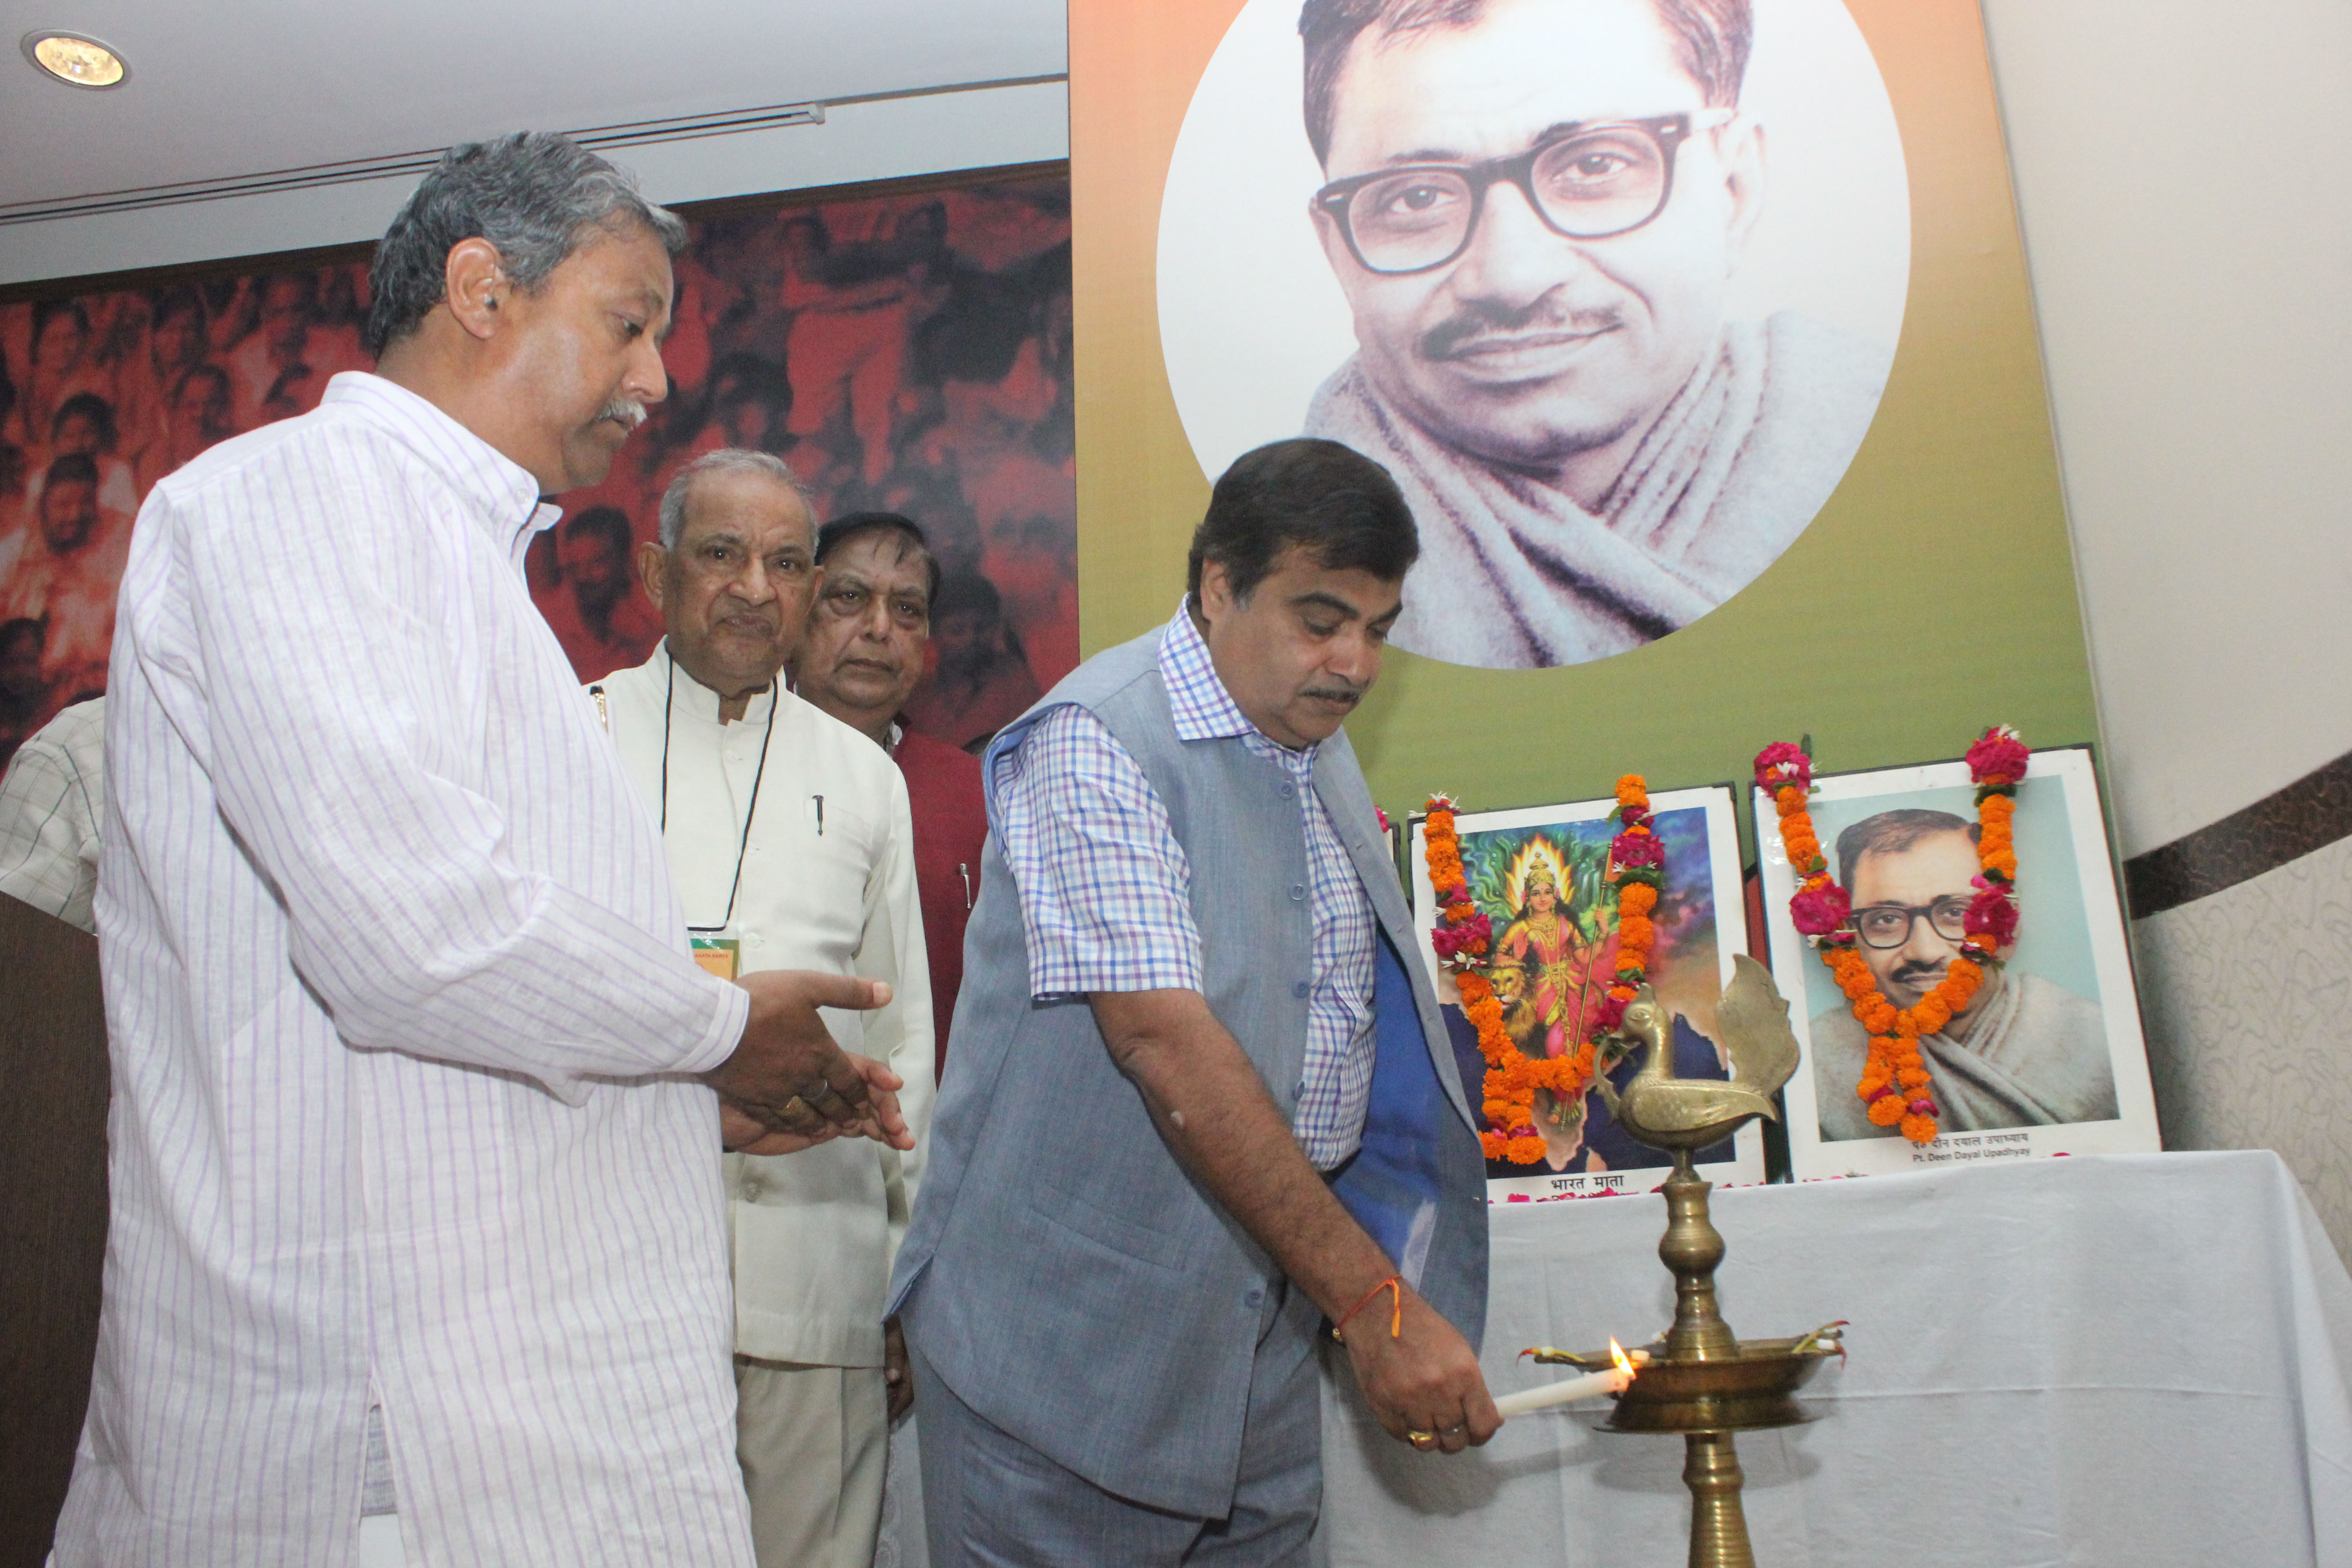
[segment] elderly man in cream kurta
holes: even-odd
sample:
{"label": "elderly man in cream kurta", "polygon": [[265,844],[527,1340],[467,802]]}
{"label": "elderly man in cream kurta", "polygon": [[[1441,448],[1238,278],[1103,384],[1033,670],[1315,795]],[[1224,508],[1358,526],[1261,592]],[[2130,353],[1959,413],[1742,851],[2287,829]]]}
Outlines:
{"label": "elderly man in cream kurta", "polygon": [[884,1289],[917,1184],[933,1091],[933,1030],[906,786],[895,764],[862,735],[785,690],[777,672],[800,642],[817,577],[811,508],[793,471],[768,454],[725,449],[683,468],[661,501],[661,545],[641,545],[640,580],[666,619],[667,637],[646,665],[615,672],[592,687],[630,777],[658,819],[698,958],[721,973],[784,968],[832,971],[889,982],[892,1002],[871,1014],[826,1013],[844,1049],[883,1061],[906,1081],[899,1100],[918,1144],[905,1155],[865,1141],[835,1141],[793,1152],[727,1155],[736,1295],[739,1447],[761,1568],[868,1568],[876,1546],[894,1383],[905,1388],[901,1352],[883,1322]]}

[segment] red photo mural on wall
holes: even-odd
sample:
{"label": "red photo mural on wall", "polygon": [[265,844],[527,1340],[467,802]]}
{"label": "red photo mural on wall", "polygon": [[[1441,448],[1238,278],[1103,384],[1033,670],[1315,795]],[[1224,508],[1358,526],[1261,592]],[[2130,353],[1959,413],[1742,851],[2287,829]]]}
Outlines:
{"label": "red photo mural on wall", "polygon": [[[662,628],[635,583],[635,544],[656,537],[658,495],[679,465],[719,446],[752,447],[782,456],[816,490],[820,519],[862,509],[905,512],[929,534],[944,572],[932,625],[938,666],[908,704],[908,721],[960,745],[977,746],[1077,663],[1067,177],[1056,173],[928,191],[690,216],[691,244],[677,263],[676,324],[664,351],[672,388],[600,485],[560,497],[565,517],[534,542],[527,562],[532,595],[583,681],[645,659]],[[371,368],[357,342],[367,297],[363,260],[323,267],[54,297],[0,306],[0,760],[63,705],[103,689],[116,592],[139,503],[153,482],[220,439],[311,409],[333,374]]]}

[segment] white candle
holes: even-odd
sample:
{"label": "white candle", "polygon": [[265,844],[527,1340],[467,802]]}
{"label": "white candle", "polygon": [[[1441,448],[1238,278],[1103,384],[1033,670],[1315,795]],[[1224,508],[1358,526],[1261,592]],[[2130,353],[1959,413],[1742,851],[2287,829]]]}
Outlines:
{"label": "white candle", "polygon": [[[1632,1382],[1634,1373],[1620,1368],[1613,1368],[1502,1396],[1495,1401],[1496,1411],[1506,1418],[1592,1395],[1622,1393]],[[1637,1363],[1648,1360],[1645,1351],[1630,1352]]]}

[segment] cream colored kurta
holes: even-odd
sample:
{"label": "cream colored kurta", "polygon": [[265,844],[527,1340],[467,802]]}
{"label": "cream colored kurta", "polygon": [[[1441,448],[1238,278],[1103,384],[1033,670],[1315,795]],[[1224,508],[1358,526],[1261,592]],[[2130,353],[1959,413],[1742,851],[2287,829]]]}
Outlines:
{"label": "cream colored kurta", "polygon": [[[908,795],[897,764],[867,738],[790,693],[755,696],[743,721],[721,725],[715,693],[672,667],[665,643],[646,664],[596,682],[624,767],[652,813],[663,810],[665,707],[668,710],[667,848],[689,928],[740,940],[741,971],[813,969],[888,981],[894,1000],[870,1014],[827,1010],[825,1019],[843,1048],[884,1061],[907,1082],[899,1099],[918,1147],[904,1155],[864,1139],[840,1141],[789,1156],[727,1156],[739,1353],[776,1361],[872,1368],[882,1365],[884,1290],[926,1153],[934,1081],[931,1001],[915,874]],[[766,762],[747,844],[742,836],[765,742]],[[730,921],[727,906],[740,844],[742,878]]]}

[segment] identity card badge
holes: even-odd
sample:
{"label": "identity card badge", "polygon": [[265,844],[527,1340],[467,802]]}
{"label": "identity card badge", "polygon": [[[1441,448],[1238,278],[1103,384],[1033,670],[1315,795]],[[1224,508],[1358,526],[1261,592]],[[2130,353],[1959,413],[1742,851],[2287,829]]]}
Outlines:
{"label": "identity card badge", "polygon": [[690,937],[692,955],[699,965],[720,979],[731,981],[737,978],[740,972],[740,939],[705,936],[698,934]]}

